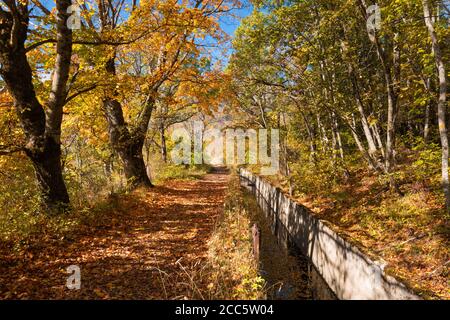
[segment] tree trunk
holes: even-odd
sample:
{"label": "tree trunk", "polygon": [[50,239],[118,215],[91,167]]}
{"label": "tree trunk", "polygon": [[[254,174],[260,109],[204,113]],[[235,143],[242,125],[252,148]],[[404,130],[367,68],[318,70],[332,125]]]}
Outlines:
{"label": "tree trunk", "polygon": [[337,146],[340,158],[342,159],[340,160],[344,160],[344,153],[342,141],[339,125],[339,124],[335,115],[334,113],[333,116],[333,122],[336,133],[337,142]]}
{"label": "tree trunk", "polygon": [[164,124],[165,123],[161,122],[160,127],[161,149],[161,155],[164,162],[165,163],[167,163],[167,147],[166,143],[165,132]]}
{"label": "tree trunk", "polygon": [[[429,127],[430,121],[431,103],[433,102],[429,101],[428,100],[425,111],[424,127],[423,132],[424,142],[427,143],[429,138]],[[431,92],[431,79],[427,77],[425,85],[427,92]]]}
{"label": "tree trunk", "polygon": [[14,101],[15,107],[26,137],[27,142],[24,149],[33,164],[43,204],[48,213],[61,213],[70,205],[69,197],[62,174],[60,134],[61,136],[62,110],[67,94],[66,84],[68,79],[72,46],[72,32],[67,26],[68,13],[67,8],[71,4],[70,0],[56,0],[57,16],[56,23],[57,35],[55,67],[52,78],[51,90],[45,111],[43,107],[37,99],[32,80],[32,72],[26,56],[25,43],[27,38],[29,19],[29,15],[27,3],[12,4],[11,12],[1,11],[0,40],[0,60],[1,66],[0,73]]}
{"label": "tree trunk", "polygon": [[349,65],[350,70],[349,73],[352,80],[352,85],[355,98],[356,105],[357,105],[360,116],[364,134],[366,138],[368,145],[368,151],[371,156],[373,156],[376,154],[377,150],[373,137],[371,133],[370,128],[361,98],[357,81],[356,76],[354,75],[352,67]]}
{"label": "tree trunk", "polygon": [[61,146],[52,139],[47,137],[42,152],[36,152],[29,150],[25,151],[32,161],[39,187],[45,207],[49,213],[58,213],[63,211],[68,208],[70,202],[68,193],[63,179],[61,161]]}
{"label": "tree trunk", "polygon": [[358,135],[355,117],[353,113],[352,115],[351,122],[348,118],[347,121],[348,127],[349,127],[359,150],[362,154],[365,160],[368,162],[369,168],[374,170],[378,173],[382,173],[383,171],[378,162],[377,164],[365,148]]}
{"label": "tree trunk", "polygon": [[151,187],[152,184],[148,176],[143,156],[143,146],[145,136],[137,134],[132,136],[124,120],[121,104],[116,99],[104,99],[103,105],[108,124],[108,129],[111,146],[120,158],[123,164],[124,173],[127,180],[128,187],[133,188],[143,185]]}
{"label": "tree trunk", "polygon": [[[108,130],[111,146],[120,158],[123,164],[124,173],[127,180],[127,186],[132,189],[141,186],[153,187],[153,186],[147,174],[147,169],[144,161],[143,152],[143,148],[148,125],[150,119],[154,101],[153,96],[149,95],[145,103],[135,130],[131,133],[127,124],[124,119],[122,107],[121,103],[116,99],[112,97],[105,97],[103,101],[103,107],[108,123]],[[106,63],[106,70],[111,76],[115,76],[116,72],[115,65],[115,54]]]}
{"label": "tree trunk", "polygon": [[317,123],[319,134],[321,134],[321,141],[322,151],[325,153],[329,147],[329,140],[324,127],[321,121],[320,115],[318,113],[316,117],[317,119]]}
{"label": "tree trunk", "polygon": [[382,140],[381,139],[380,131],[378,126],[375,122],[375,124],[373,124],[372,129],[373,135],[375,136],[377,143],[379,149],[383,158],[385,157],[385,153]]}
{"label": "tree trunk", "polygon": [[309,144],[310,152],[310,158],[309,156],[310,163],[315,163],[316,161],[316,148],[315,139],[314,128],[312,128],[313,124],[310,124],[308,119],[301,108],[299,104],[296,100],[294,100],[299,112],[300,113],[305,124],[305,127],[307,131],[308,135]]}
{"label": "tree trunk", "polygon": [[[373,35],[368,29],[368,35],[370,40],[375,46],[382,68],[385,80],[388,107],[387,108],[386,140],[385,149],[384,170],[389,179],[390,188],[399,194],[402,195],[402,194],[393,176],[395,165],[395,148],[396,126],[396,122],[398,111],[398,92],[396,83],[399,83],[400,69],[400,52],[399,47],[395,44],[398,38],[398,34],[394,35],[392,47],[392,59],[388,59],[386,48],[382,48],[382,43],[387,43],[385,47],[389,47],[389,39],[385,38],[383,42],[379,38],[375,30]],[[367,6],[365,0],[358,0],[359,3],[362,10],[362,14],[365,20],[368,20],[367,11]]]}
{"label": "tree trunk", "polygon": [[439,84],[438,115],[439,130],[442,152],[441,166],[442,176],[442,183],[446,201],[446,206],[447,212],[450,212],[450,196],[449,181],[448,166],[449,150],[446,119],[446,96],[447,88],[445,64],[444,64],[440,47],[431,17],[431,12],[429,6],[428,0],[422,0],[425,19],[425,23],[427,27],[432,43],[436,66],[438,74]]}
{"label": "tree trunk", "polygon": [[331,125],[331,133],[332,149],[332,153],[333,163],[336,164],[336,160],[338,152],[337,139],[337,134],[333,122]]}

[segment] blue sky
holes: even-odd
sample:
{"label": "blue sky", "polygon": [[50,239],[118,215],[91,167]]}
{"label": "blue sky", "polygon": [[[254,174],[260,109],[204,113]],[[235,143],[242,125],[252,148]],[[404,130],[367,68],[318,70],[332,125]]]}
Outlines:
{"label": "blue sky", "polygon": [[[251,14],[252,10],[252,6],[248,0],[241,0],[242,4],[242,8],[232,10],[231,15],[235,17],[229,16],[220,18],[219,22],[222,29],[225,32],[232,38],[234,34],[240,23],[241,19]],[[221,60],[223,65],[223,66],[227,64],[228,58],[232,51],[231,48],[231,43],[226,44],[226,45],[219,48],[212,48],[213,63]],[[41,0],[44,5],[48,8],[54,7],[54,0]],[[225,54],[222,53],[222,50],[225,50]]]}
{"label": "blue sky", "polygon": [[[232,36],[234,32],[239,25],[239,21],[237,19],[225,18],[220,20],[221,26],[225,32]],[[240,9],[233,10],[233,14],[237,16],[239,17],[237,18],[242,18],[249,15],[251,13],[252,7],[248,0],[241,0],[243,5],[241,6],[244,6]],[[54,7],[54,0],[41,0],[44,5],[48,8],[50,8]]]}
{"label": "blue sky", "polygon": [[251,4],[246,0],[243,1],[243,6],[241,9],[237,9],[233,11],[233,14],[237,16],[237,18],[236,19],[232,18],[226,18],[220,19],[221,26],[224,31],[231,36],[232,36],[239,25],[241,19],[251,14],[252,8]]}
{"label": "blue sky", "polygon": [[[246,16],[250,15],[253,9],[252,5],[250,4],[248,0],[242,0],[242,8],[233,10],[232,13],[233,17],[223,17],[218,20],[222,29],[225,32],[232,38],[234,34],[240,23],[241,19],[246,17]],[[232,52],[231,43],[227,43],[226,48],[223,47],[215,49],[212,53],[213,57],[213,63],[221,59],[223,67],[227,64],[229,56]],[[225,49],[225,55],[220,51]]]}
{"label": "blue sky", "polygon": [[[239,25],[239,21],[235,19],[228,18],[226,19],[221,19],[221,25],[225,32],[226,32],[230,35],[232,35],[238,26]],[[248,0],[241,0],[243,8],[239,9],[233,11],[233,15],[234,14],[241,18],[246,16],[250,14],[252,9],[251,5]],[[41,0],[41,1],[45,7],[49,8],[53,8],[55,6],[54,1],[55,0]]]}

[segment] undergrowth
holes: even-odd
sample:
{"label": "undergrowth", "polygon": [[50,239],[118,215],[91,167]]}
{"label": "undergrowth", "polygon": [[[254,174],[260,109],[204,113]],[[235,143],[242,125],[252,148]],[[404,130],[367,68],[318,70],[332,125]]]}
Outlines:
{"label": "undergrowth", "polygon": [[450,247],[450,217],[445,211],[440,181],[440,156],[439,147],[435,145],[424,145],[419,143],[414,148],[401,150],[403,157],[398,159],[395,177],[404,195],[400,195],[389,190],[387,177],[378,175],[368,169],[363,159],[357,160],[356,155],[349,155],[347,160],[349,176],[345,178],[341,173],[331,170],[332,166],[324,166],[322,158],[314,165],[304,159],[291,165],[292,174],[289,180],[282,176],[267,178],[273,183],[281,187],[285,193],[289,193],[289,183],[291,183],[292,197],[312,210],[319,218],[330,222],[336,231],[374,258],[384,261],[386,272],[404,281],[425,299],[450,299],[449,285]]}
{"label": "undergrowth", "polygon": [[[63,214],[55,216],[47,215],[43,210],[39,196],[32,165],[24,155],[17,155],[9,157],[3,157],[0,162],[0,175],[2,182],[0,186],[0,241],[11,244],[17,249],[39,237],[60,238],[76,230],[82,225],[90,225],[115,206],[114,200],[119,195],[127,192],[124,178],[117,172],[112,172],[108,179],[101,167],[92,165],[94,169],[77,174],[68,166],[65,172],[65,178],[72,205],[71,210]],[[168,180],[182,180],[199,179],[210,171],[210,167],[205,165],[190,166],[186,167],[182,165],[163,165],[155,170],[155,183],[161,184]]]}
{"label": "undergrowth", "polygon": [[223,213],[217,222],[213,233],[208,243],[208,250],[206,259],[191,266],[183,266],[181,260],[177,262],[180,270],[176,276],[169,276],[160,270],[161,282],[165,288],[176,282],[184,287],[184,295],[176,297],[182,299],[209,299],[232,300],[257,300],[266,298],[266,281],[259,275],[257,265],[252,254],[252,242],[250,230],[251,224],[251,214],[245,201],[243,193],[240,187],[237,175],[232,175],[229,182]]}
{"label": "undergrowth", "polygon": [[155,173],[155,183],[162,183],[168,180],[174,180],[172,179],[180,180],[184,180],[199,179],[211,171],[211,167],[207,165],[190,165],[192,166],[185,165],[163,164],[158,167]]}

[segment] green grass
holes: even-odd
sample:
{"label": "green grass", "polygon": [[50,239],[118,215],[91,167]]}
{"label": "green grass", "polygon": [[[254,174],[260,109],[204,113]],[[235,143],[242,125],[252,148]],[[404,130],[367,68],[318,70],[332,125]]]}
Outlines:
{"label": "green grass", "polygon": [[210,172],[211,168],[206,165],[195,165],[191,166],[179,165],[165,164],[157,169],[155,176],[155,183],[162,183],[169,180],[193,180],[202,178],[205,175]]}

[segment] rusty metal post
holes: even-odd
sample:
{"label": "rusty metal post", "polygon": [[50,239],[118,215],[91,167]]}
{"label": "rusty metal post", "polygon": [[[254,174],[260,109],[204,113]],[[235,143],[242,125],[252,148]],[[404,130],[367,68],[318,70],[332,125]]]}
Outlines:
{"label": "rusty metal post", "polygon": [[261,239],[261,231],[257,224],[256,223],[252,226],[252,230],[253,248],[253,254],[255,261],[259,264],[260,255]]}

